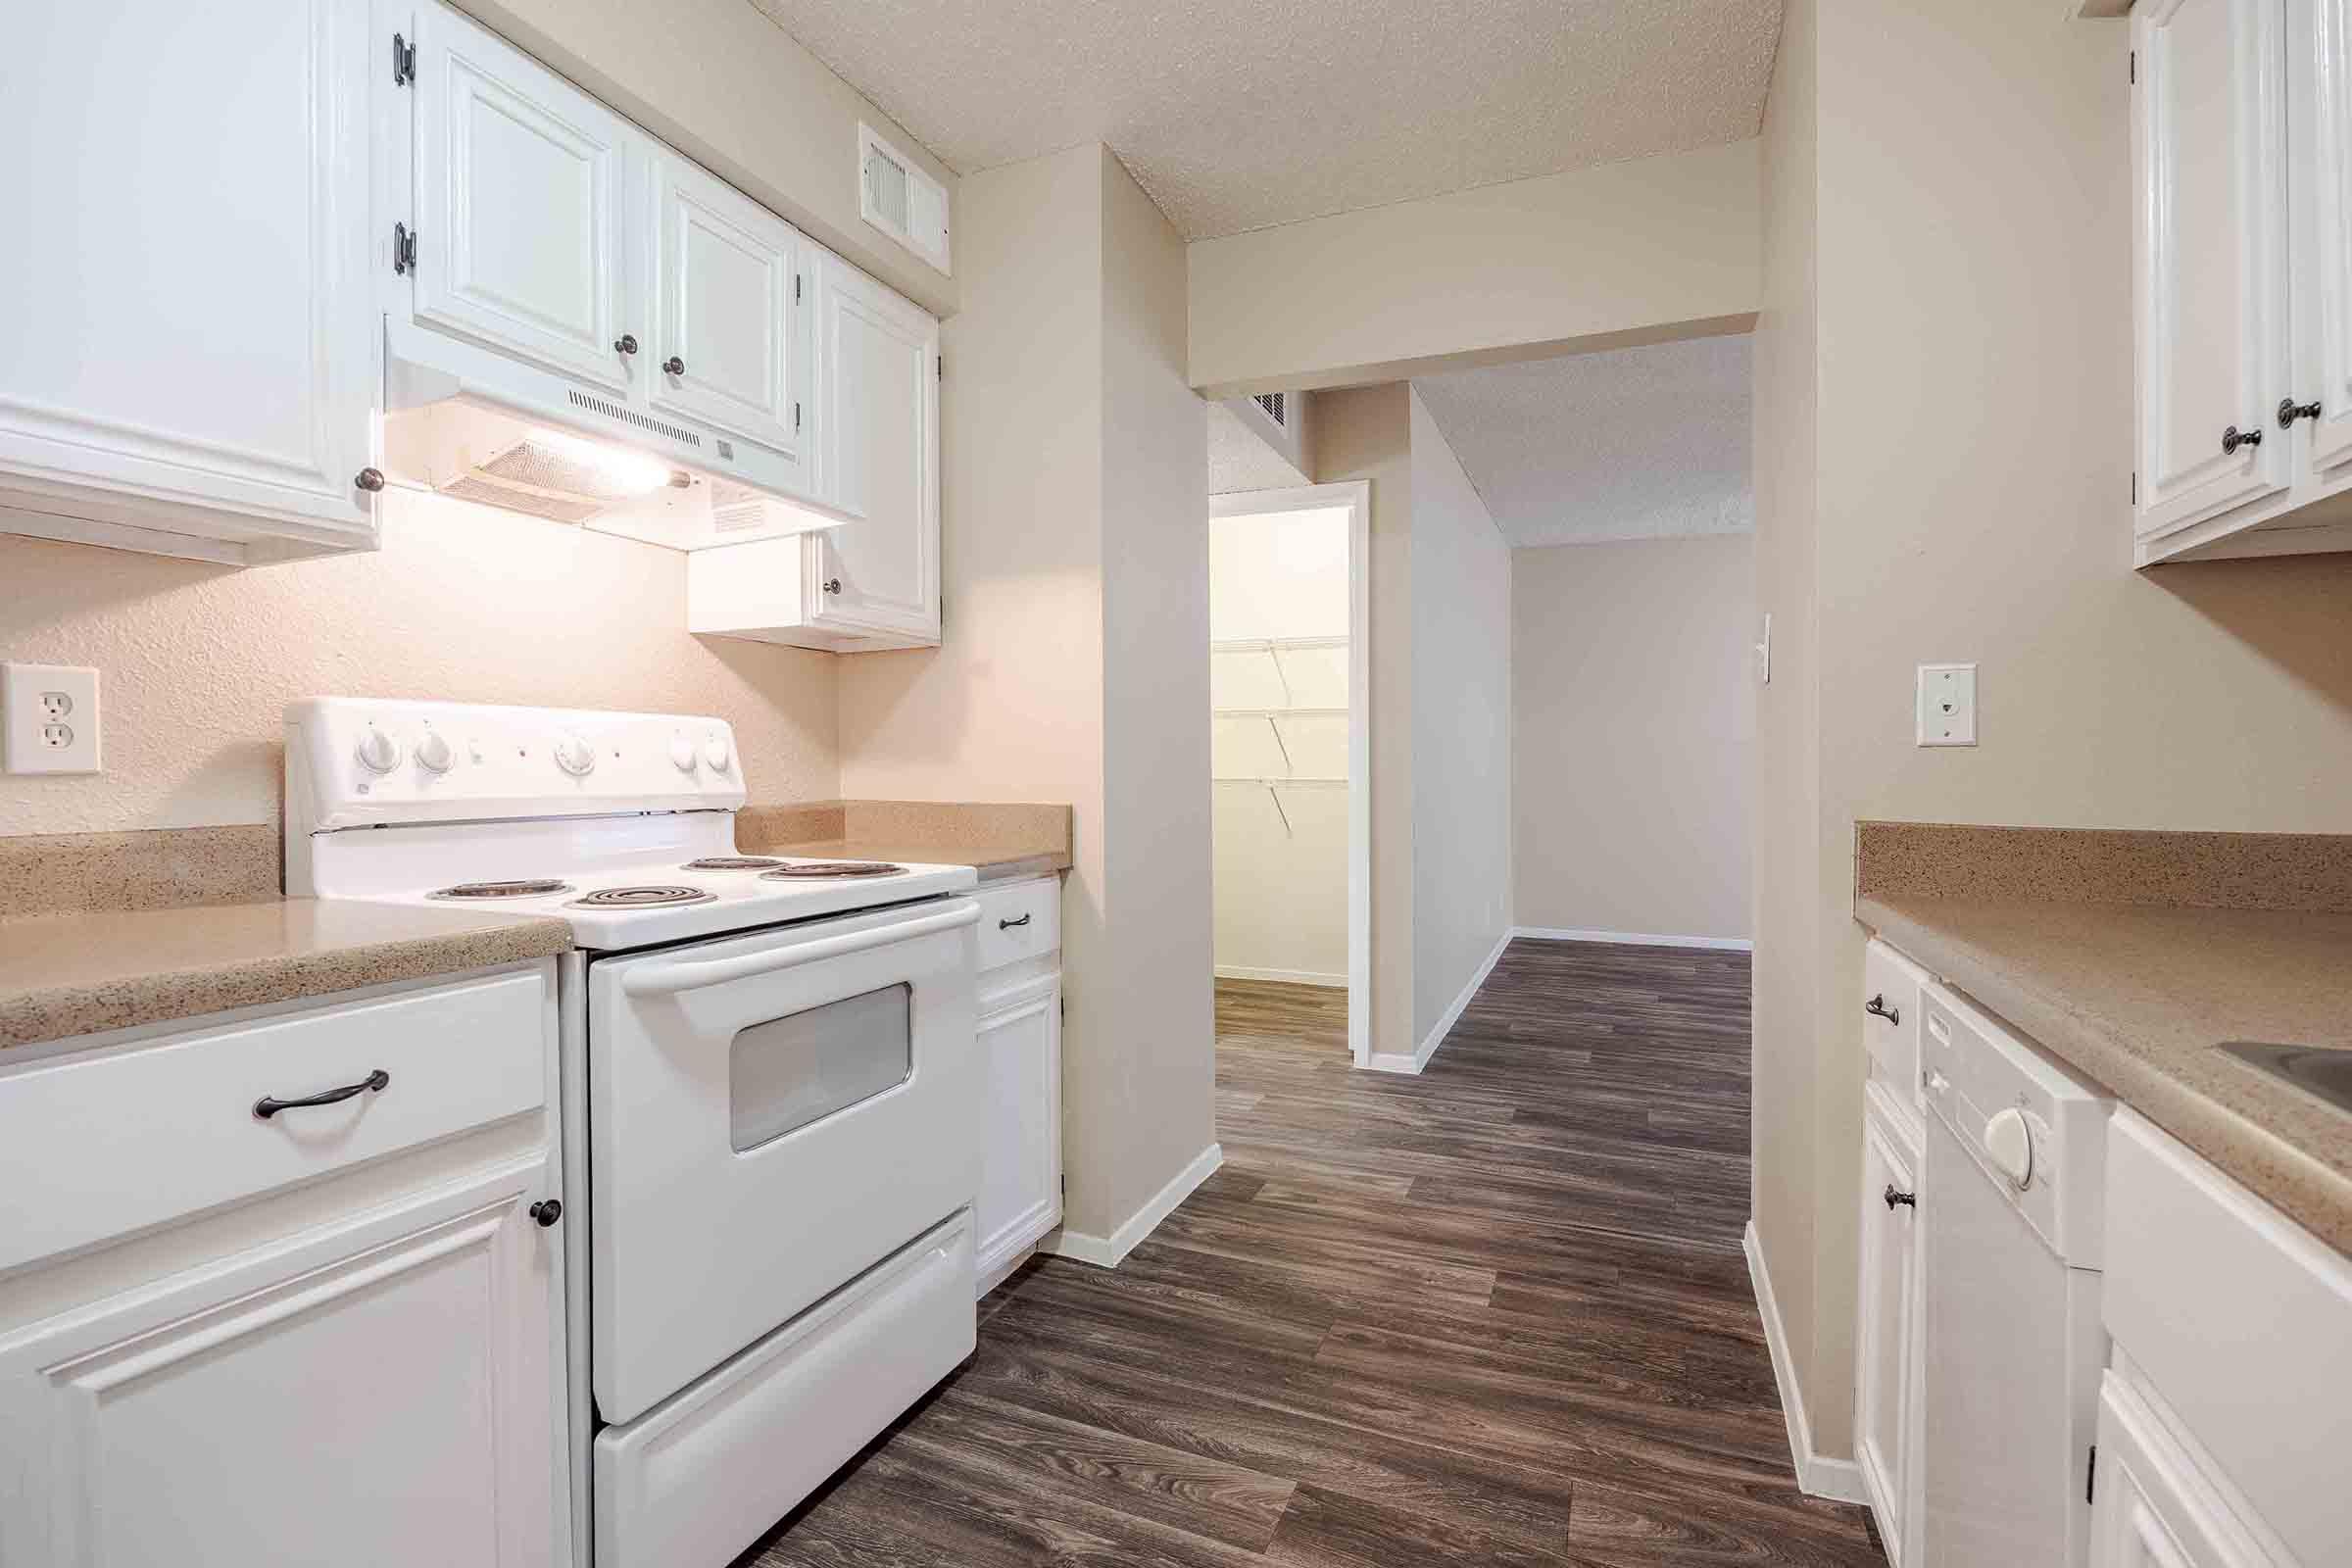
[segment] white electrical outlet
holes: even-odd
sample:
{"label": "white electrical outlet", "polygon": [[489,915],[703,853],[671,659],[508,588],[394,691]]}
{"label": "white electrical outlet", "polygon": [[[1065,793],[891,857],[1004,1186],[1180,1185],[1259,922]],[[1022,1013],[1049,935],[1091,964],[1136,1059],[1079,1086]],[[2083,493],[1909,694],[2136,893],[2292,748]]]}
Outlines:
{"label": "white electrical outlet", "polygon": [[98,671],[93,668],[10,662],[0,665],[0,707],[4,707],[4,746],[0,746],[0,764],[9,773],[95,773],[101,771]]}
{"label": "white electrical outlet", "polygon": [[1977,743],[1977,663],[1919,664],[1917,671],[1916,746],[1924,747],[1974,747]]}

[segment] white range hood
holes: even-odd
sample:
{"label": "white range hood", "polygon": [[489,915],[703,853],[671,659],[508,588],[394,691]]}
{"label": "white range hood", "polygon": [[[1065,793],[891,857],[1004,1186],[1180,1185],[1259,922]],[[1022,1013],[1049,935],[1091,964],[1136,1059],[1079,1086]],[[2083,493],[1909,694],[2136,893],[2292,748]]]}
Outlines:
{"label": "white range hood", "polygon": [[393,317],[385,318],[383,470],[396,483],[687,551],[831,529],[852,519],[809,504],[808,464],[689,420],[650,414],[503,353]]}

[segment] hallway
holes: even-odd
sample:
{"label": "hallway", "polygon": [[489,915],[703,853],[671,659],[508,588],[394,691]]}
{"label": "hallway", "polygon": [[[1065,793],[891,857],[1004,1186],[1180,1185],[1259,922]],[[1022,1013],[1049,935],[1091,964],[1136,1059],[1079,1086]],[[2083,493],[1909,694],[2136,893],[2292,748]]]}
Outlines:
{"label": "hallway", "polygon": [[1879,1564],[1861,1510],[1800,1495],[1739,1240],[1747,1207],[1748,960],[1742,953],[1515,942],[1420,1078],[1352,1072],[1331,993],[1263,985],[1219,989],[1219,1129],[1227,1162],[1114,1272],[1046,1259],[986,1301],[975,1359],[745,1561],[776,1565],[1250,1564],[1567,1563],[1592,1568],[1719,1563]]}

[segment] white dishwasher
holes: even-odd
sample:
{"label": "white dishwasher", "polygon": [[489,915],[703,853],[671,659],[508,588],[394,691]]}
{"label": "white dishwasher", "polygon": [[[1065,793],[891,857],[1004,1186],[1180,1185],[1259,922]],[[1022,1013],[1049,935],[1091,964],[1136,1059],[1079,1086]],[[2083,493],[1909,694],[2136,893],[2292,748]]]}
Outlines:
{"label": "white dishwasher", "polygon": [[2090,1521],[2088,1501],[2099,1380],[2108,1349],[2100,1310],[2104,1141],[2113,1102],[1942,986],[1923,989],[1921,1068],[1928,1117],[1923,1196],[1925,1373],[1923,1558],[1928,1568],[2018,1568],[2086,1563]]}

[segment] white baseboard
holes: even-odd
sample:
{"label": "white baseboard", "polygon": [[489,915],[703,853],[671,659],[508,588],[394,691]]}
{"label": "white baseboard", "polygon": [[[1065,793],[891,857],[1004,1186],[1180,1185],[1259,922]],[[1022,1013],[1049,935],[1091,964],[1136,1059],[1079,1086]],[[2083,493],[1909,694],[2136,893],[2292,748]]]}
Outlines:
{"label": "white baseboard", "polygon": [[1752,939],[1685,936],[1563,928],[1520,927],[1512,928],[1512,937],[1540,940],[1752,952]]}
{"label": "white baseboard", "polygon": [[1793,1375],[1784,1325],[1778,1308],[1752,1218],[1743,1233],[1743,1249],[1766,1336],[1779,1396],[1784,1411],[1794,1473],[1801,1492],[1842,1502],[1862,1503],[1868,1501],[1857,1460],[1825,1457],[1813,1451],[1809,1420],[1803,1404],[1801,1391]]}
{"label": "white baseboard", "polygon": [[1420,1073],[1490,975],[1515,934],[1507,929],[1447,1008],[1410,1055],[1399,1053],[1373,1053],[1364,1065],[1371,1070],[1408,1074]]}
{"label": "white baseboard", "polygon": [[1139,1245],[1203,1181],[1222,1165],[1221,1146],[1213,1142],[1107,1238],[1074,1232],[1065,1228],[1049,1234],[1038,1246],[1038,1250],[1104,1268],[1114,1268]]}
{"label": "white baseboard", "polygon": [[1269,968],[1218,965],[1212,970],[1216,978],[1254,981],[1260,981],[1345,989],[1348,984],[1348,978],[1343,974]]}

